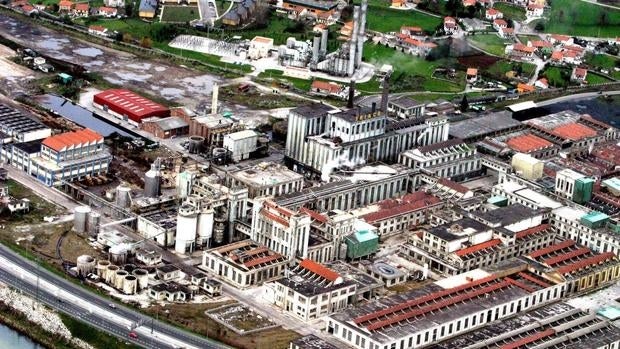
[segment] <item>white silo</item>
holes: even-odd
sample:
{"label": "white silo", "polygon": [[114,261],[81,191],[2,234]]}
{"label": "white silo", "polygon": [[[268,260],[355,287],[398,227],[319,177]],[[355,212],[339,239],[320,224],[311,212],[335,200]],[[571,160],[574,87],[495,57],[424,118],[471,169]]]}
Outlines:
{"label": "white silo", "polygon": [[114,280],[115,278],[116,272],[118,272],[120,268],[118,266],[114,265],[109,265],[106,272],[105,279],[106,283],[112,285],[114,284]]}
{"label": "white silo", "polygon": [[127,271],[123,270],[118,270],[115,275],[114,280],[114,287],[120,290],[123,290],[123,288],[125,277],[129,275],[129,274]]}
{"label": "white silo", "polygon": [[144,196],[147,197],[157,198],[161,194],[160,187],[160,168],[161,166],[159,158],[152,165],[150,170],[145,173],[144,180],[145,184],[144,185]]}
{"label": "white silo", "polygon": [[77,206],[74,211],[74,231],[79,234],[86,232],[88,225],[88,221],[91,210],[90,206]]}
{"label": "white silo", "polygon": [[135,294],[137,291],[137,279],[135,276],[131,275],[126,275],[124,278],[123,283],[123,287],[122,289],[125,294],[130,295]]}
{"label": "white silo", "polygon": [[129,208],[131,205],[131,188],[127,186],[123,185],[119,185],[116,189],[116,198],[115,202],[117,206],[124,208]]}
{"label": "white silo", "polygon": [[109,260],[113,263],[117,265],[122,265],[126,263],[127,256],[128,250],[125,244],[118,244],[120,245],[115,245],[109,248]]}
{"label": "white silo", "polygon": [[202,246],[209,246],[213,234],[214,218],[214,213],[213,209],[205,209],[199,214],[198,220],[197,245]]}
{"label": "white silo", "polygon": [[88,226],[88,231],[91,236],[95,236],[99,233],[99,229],[101,218],[101,214],[97,212],[93,211],[89,213]]}
{"label": "white silo", "polygon": [[99,260],[97,263],[97,274],[100,278],[105,279],[106,274],[108,266],[112,265],[110,264],[112,263],[107,260]]}
{"label": "white silo", "polygon": [[134,269],[132,273],[133,276],[136,277],[138,290],[140,290],[144,289],[148,287],[148,277],[149,279],[148,271],[144,269]]}
{"label": "white silo", "polygon": [[197,173],[193,171],[186,170],[182,172],[177,176],[177,193],[179,198],[183,199],[187,197],[191,193],[193,182],[196,177]]}
{"label": "white silo", "polygon": [[193,250],[196,238],[198,220],[198,216],[194,207],[190,205],[183,205],[179,208],[179,212],[177,216],[177,224],[175,242],[175,251],[179,253],[184,253],[188,250]]}
{"label": "white silo", "polygon": [[95,272],[96,266],[96,262],[94,258],[92,256],[88,255],[82,255],[77,258],[77,271],[79,276],[85,277],[94,272]]}

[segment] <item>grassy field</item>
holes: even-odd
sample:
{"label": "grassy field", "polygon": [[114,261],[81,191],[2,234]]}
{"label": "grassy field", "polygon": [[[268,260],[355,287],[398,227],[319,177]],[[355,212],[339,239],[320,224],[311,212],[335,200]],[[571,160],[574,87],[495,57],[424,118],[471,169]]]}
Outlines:
{"label": "grassy field", "polygon": [[485,51],[494,55],[500,56],[504,56],[505,48],[506,44],[511,44],[512,42],[504,39],[495,34],[482,34],[478,35],[468,36],[469,41],[471,41],[473,45]]}
{"label": "grassy field", "polygon": [[137,349],[140,347],[130,344],[126,344],[125,341],[98,330],[87,324],[66,315],[60,314],[62,320],[73,336],[81,339],[85,341],[95,348],[100,349],[114,348],[119,349]]}
{"label": "grassy field", "polygon": [[199,11],[197,7],[181,6],[164,6],[162,10],[161,22],[185,23],[199,18]]}
{"label": "grassy field", "polygon": [[517,36],[521,41],[523,44],[527,44],[528,41],[542,40],[541,39],[538,35],[517,35]]}
{"label": "grassy field", "polygon": [[571,70],[558,67],[549,67],[539,75],[546,77],[551,87],[564,87],[570,85],[570,78]]}
{"label": "grassy field", "polygon": [[598,84],[605,83],[613,81],[613,80],[607,78],[591,72],[589,72],[586,78],[588,84]]}
{"label": "grassy field", "polygon": [[617,10],[580,1],[570,0],[553,0],[551,4],[551,11],[545,17],[552,19],[545,22],[545,32],[550,33],[598,37],[606,37],[613,38],[617,37],[620,32],[620,10]]}
{"label": "grassy field", "polygon": [[372,30],[382,32],[395,32],[399,31],[401,26],[417,26],[428,32],[434,32],[435,28],[442,22],[441,18],[434,17],[417,11],[405,11],[386,8],[373,5],[369,5],[367,20],[369,30]]}
{"label": "grassy field", "polygon": [[496,2],[492,7],[503,13],[505,19],[507,18],[518,21],[523,21],[526,17],[525,9],[522,7],[507,3],[500,2]]}
{"label": "grassy field", "polygon": [[531,77],[536,68],[534,64],[528,63],[522,63],[512,62],[505,60],[499,60],[488,68],[487,71],[490,75],[499,79],[506,79],[506,73],[510,71],[514,71],[519,63],[521,64],[522,70],[522,76],[527,77]]}
{"label": "grassy field", "polygon": [[620,58],[616,57],[605,54],[587,54],[585,59],[585,63],[589,65],[595,69],[603,69],[609,71],[609,75],[616,79],[620,80],[620,71],[617,71],[613,68],[620,67]]}
{"label": "grassy field", "polygon": [[150,36],[150,23],[143,21],[139,19],[130,18],[126,19],[100,19],[95,21],[90,24],[93,25],[98,25],[102,26],[106,28],[110,31],[116,31],[124,33],[130,33],[132,37],[138,39]]}
{"label": "grassy field", "polygon": [[30,213],[16,214],[6,218],[0,217],[0,222],[14,223],[19,224],[23,224],[42,223],[45,216],[50,216],[60,214],[63,210],[59,207],[45,200],[40,196],[31,191],[30,189],[11,179],[9,179],[6,183],[8,187],[10,195],[18,199],[22,199],[25,198],[30,200]]}
{"label": "grassy field", "polygon": [[395,51],[394,49],[380,45],[366,44],[364,50],[364,60],[378,67],[384,64],[389,64],[394,67],[394,71],[391,81],[392,92],[420,91],[443,92],[461,92],[464,88],[464,78],[461,78],[460,73],[454,81],[449,81],[433,78],[432,75],[436,68],[445,68],[456,67],[456,61],[450,58],[433,61],[428,61],[421,58]]}

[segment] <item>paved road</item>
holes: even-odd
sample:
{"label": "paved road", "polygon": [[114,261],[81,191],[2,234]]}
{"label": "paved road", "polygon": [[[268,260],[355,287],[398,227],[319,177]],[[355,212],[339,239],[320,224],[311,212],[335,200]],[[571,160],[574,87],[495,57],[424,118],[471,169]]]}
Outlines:
{"label": "paved road", "polygon": [[[588,92],[586,93],[581,93],[568,95],[548,100],[537,102],[537,106],[544,106],[564,102],[590,98],[601,96],[598,92]],[[603,95],[620,95],[620,91],[605,91]]]}
{"label": "paved road", "polygon": [[[38,296],[39,300],[51,307],[90,324],[99,329],[121,338],[128,340],[146,348],[165,349],[173,348],[202,349],[229,348],[221,343],[181,330],[122,306],[112,309],[108,306],[109,301],[74,284],[44,269],[36,267],[35,263],[27,260],[4,246],[0,244],[0,281],[12,286],[31,296]],[[138,335],[137,339],[127,338],[131,327]],[[37,288],[37,274],[39,279]]]}

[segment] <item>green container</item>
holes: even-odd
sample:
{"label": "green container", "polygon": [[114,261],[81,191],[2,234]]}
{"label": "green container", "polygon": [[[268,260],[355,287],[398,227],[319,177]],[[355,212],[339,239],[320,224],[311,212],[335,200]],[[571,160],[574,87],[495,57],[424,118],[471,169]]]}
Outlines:
{"label": "green container", "polygon": [[573,201],[580,204],[584,204],[588,202],[592,199],[592,195],[594,184],[594,180],[591,178],[586,177],[575,180],[575,187],[573,193]]}
{"label": "green container", "polygon": [[362,230],[364,231],[359,231],[350,235],[345,238],[345,243],[347,246],[347,259],[357,259],[369,256],[377,251],[379,242],[379,237],[374,232],[366,230]]}

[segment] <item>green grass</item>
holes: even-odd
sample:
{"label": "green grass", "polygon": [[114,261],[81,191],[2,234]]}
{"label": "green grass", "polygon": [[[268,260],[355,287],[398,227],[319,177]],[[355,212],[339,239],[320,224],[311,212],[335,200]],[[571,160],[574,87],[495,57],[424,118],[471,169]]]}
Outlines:
{"label": "green grass", "polygon": [[523,63],[512,62],[505,60],[499,60],[494,64],[488,68],[487,68],[486,72],[496,79],[504,80],[507,78],[506,75],[507,72],[515,70],[518,64],[520,64],[522,68],[522,76],[531,77],[536,67],[534,64],[522,62]]}
{"label": "green grass", "polygon": [[167,42],[163,43],[157,43],[153,42],[153,47],[169,53],[175,54],[183,57],[196,60],[211,65],[229,69],[236,69],[244,73],[248,73],[252,71],[253,67],[247,64],[241,64],[239,65],[230,63],[222,62],[219,56],[198,52],[170,47]]}
{"label": "green grass", "polygon": [[541,40],[541,39],[539,36],[535,35],[517,35],[517,36],[521,41],[523,44],[527,44],[528,41],[532,41]]}
{"label": "green grass", "polygon": [[46,6],[50,6],[59,3],[60,0],[29,0],[29,3],[34,5],[35,4],[45,4]]}
{"label": "green grass", "polygon": [[259,74],[257,78],[264,79],[269,79],[273,81],[280,81],[284,83],[290,83],[294,87],[305,92],[309,91],[313,80],[309,79],[308,80],[290,77],[283,75],[283,71],[272,69],[268,69]]}
{"label": "green grass", "polygon": [[161,22],[165,22],[184,23],[189,22],[196,19],[199,19],[199,12],[198,7],[182,6],[168,6],[164,6],[162,11]]}
{"label": "green grass", "polygon": [[603,69],[609,71],[609,75],[616,79],[620,80],[620,71],[617,71],[613,68],[620,67],[620,58],[613,56],[605,54],[587,54],[585,59],[585,63],[589,65],[595,69]]}
{"label": "green grass", "polygon": [[505,19],[507,18],[518,21],[522,21],[526,19],[526,12],[523,7],[507,3],[500,2],[496,2],[492,7],[503,13]]}
{"label": "green grass", "polygon": [[98,349],[106,349],[110,348],[121,349],[138,349],[138,346],[131,344],[125,344],[125,341],[103,332],[85,323],[75,319],[67,315],[61,313],[60,316],[63,322],[67,327],[73,336],[81,339],[87,342],[94,347]]}
{"label": "green grass", "polygon": [[586,75],[586,80],[588,83],[589,84],[599,84],[614,81],[603,76],[590,72],[589,71],[587,77]]}
{"label": "green grass", "polygon": [[570,80],[571,70],[558,67],[549,67],[544,71],[539,74],[540,77],[546,77],[548,81],[550,86],[555,87],[564,87],[570,85]]}
{"label": "green grass", "polygon": [[381,7],[374,5],[369,5],[367,20],[369,30],[372,30],[382,32],[398,32],[402,26],[417,26],[428,32],[434,32],[435,28],[442,22],[441,18],[434,17],[417,11],[408,11],[398,10]]}
{"label": "green grass", "polygon": [[482,34],[478,35],[474,35],[467,38],[472,42],[472,44],[481,49],[494,55],[500,56],[504,56],[505,48],[506,44],[510,44],[513,42],[504,39],[495,34]]}
{"label": "green grass", "polygon": [[98,25],[102,26],[106,28],[110,31],[116,31],[124,33],[130,33],[133,38],[137,39],[150,36],[150,23],[137,19],[130,18],[128,19],[99,19],[90,23],[92,25]]}
{"label": "green grass", "polygon": [[459,76],[453,81],[449,81],[433,78],[432,75],[436,68],[445,68],[456,67],[456,61],[451,58],[443,59],[435,61],[428,61],[424,59],[400,52],[388,47],[366,43],[364,50],[364,60],[379,67],[385,64],[389,64],[393,66],[394,70],[391,81],[391,86],[392,92],[418,91],[447,92],[461,92],[464,88],[464,79]]}
{"label": "green grass", "polygon": [[585,2],[572,0],[553,0],[551,3],[551,12],[545,15],[552,20],[545,21],[545,32],[550,33],[585,36],[596,37],[606,37],[613,38],[617,37],[620,32],[620,10],[612,9]]}

